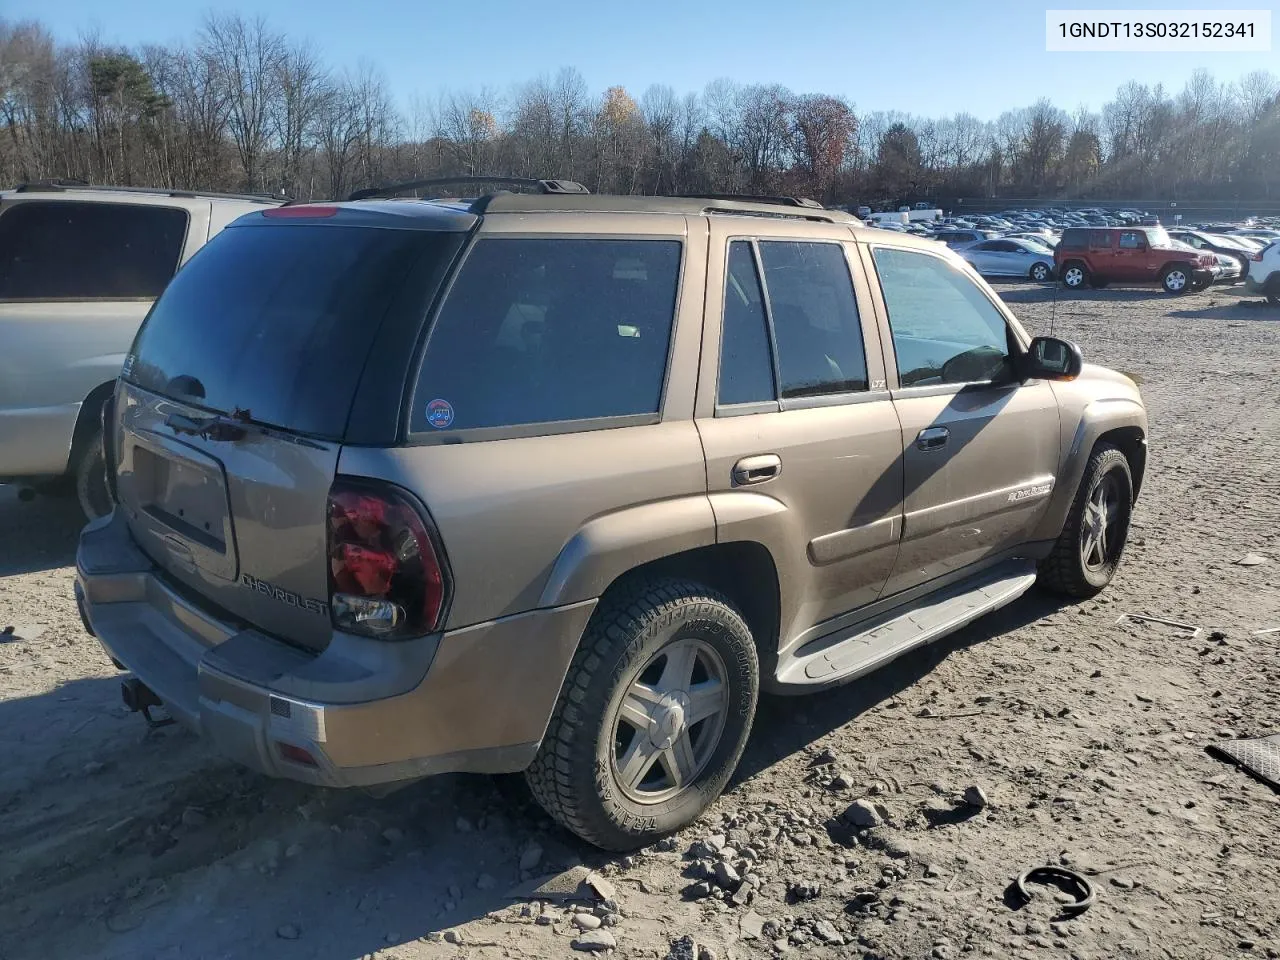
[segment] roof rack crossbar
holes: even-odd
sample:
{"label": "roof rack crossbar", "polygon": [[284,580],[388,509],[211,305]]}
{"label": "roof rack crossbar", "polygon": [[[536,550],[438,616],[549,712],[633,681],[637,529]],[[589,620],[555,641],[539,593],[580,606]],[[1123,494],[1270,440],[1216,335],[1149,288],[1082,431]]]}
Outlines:
{"label": "roof rack crossbar", "polygon": [[745,194],[714,193],[692,193],[676,195],[683,198],[722,201],[734,201],[750,203],[759,203],[774,204],[793,207],[801,207],[819,209],[825,209],[822,204],[810,198],[798,197]]}
{"label": "roof rack crossbar", "polygon": [[563,180],[523,178],[498,176],[457,176],[411,181],[403,183],[355,190],[347,199],[353,201],[375,198],[386,198],[405,191],[448,185],[465,184],[484,184],[503,185],[530,188],[541,194],[586,194],[590,192],[582,185],[573,181]]}

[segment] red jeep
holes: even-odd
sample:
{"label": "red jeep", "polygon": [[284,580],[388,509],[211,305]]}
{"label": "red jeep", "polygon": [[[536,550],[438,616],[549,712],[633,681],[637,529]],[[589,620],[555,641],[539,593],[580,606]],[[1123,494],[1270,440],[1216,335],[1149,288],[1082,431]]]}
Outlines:
{"label": "red jeep", "polygon": [[1193,249],[1179,248],[1162,226],[1112,228],[1067,228],[1055,250],[1055,265],[1064,285],[1072,289],[1090,285],[1099,289],[1111,282],[1134,283],[1159,283],[1165,291],[1174,294],[1203,289],[1213,283],[1215,259],[1210,255]]}

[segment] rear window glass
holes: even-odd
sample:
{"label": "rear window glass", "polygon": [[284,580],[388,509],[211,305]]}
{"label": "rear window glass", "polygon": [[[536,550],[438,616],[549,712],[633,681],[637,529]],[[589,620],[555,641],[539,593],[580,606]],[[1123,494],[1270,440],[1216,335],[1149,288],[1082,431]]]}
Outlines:
{"label": "rear window glass", "polygon": [[0,300],[51,300],[152,299],[159,295],[176,270],[187,231],[188,215],[184,209],[152,205],[58,201],[22,201],[8,206],[0,215]]}
{"label": "rear window glass", "polygon": [[324,438],[341,440],[362,369],[381,322],[411,273],[423,275],[439,256],[450,256],[458,240],[449,233],[355,227],[274,224],[224,229],[179,271],[144,323],[126,363],[126,376],[140,386],[220,412],[246,411],[252,420]]}
{"label": "rear window glass", "polygon": [[479,240],[470,252],[436,320],[429,338],[409,426],[413,432],[508,426],[658,413],[667,363],[681,256],[680,241],[527,238]]}

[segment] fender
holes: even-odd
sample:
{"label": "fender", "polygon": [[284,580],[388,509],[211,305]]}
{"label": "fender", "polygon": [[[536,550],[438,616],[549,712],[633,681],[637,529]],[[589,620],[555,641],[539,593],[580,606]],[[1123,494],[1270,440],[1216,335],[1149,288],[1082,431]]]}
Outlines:
{"label": "fender", "polygon": [[1080,417],[1059,471],[1059,478],[1033,540],[1055,541],[1061,532],[1076,494],[1093,447],[1102,435],[1117,428],[1132,427],[1138,428],[1145,438],[1147,431],[1147,416],[1143,406],[1132,398],[1114,397],[1094,400],[1086,406]]}
{"label": "fender", "polygon": [[554,563],[539,600],[539,607],[559,606],[599,597],[616,578],[637,566],[694,548],[712,545],[716,542],[716,520],[709,498],[704,494],[643,504],[604,514],[586,522],[561,550]]}
{"label": "fender", "polygon": [[730,490],[710,494],[709,500],[715,514],[718,543],[755,542],[763,546],[771,554],[777,574],[780,604],[779,609],[777,650],[761,649],[761,677],[772,678],[775,664],[766,660],[777,655],[797,633],[796,621],[803,616],[805,576],[811,564],[806,548],[806,538],[800,529],[795,515],[780,500],[761,492],[742,490]]}

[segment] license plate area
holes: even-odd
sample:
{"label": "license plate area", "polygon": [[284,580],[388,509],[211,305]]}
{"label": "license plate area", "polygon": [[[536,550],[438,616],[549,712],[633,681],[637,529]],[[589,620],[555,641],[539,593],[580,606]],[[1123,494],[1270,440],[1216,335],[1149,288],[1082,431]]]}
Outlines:
{"label": "license plate area", "polygon": [[129,436],[128,464],[129,502],[134,518],[180,566],[199,570],[227,580],[234,580],[237,575],[237,562],[225,472],[218,460],[182,442],[157,435],[137,433]]}

